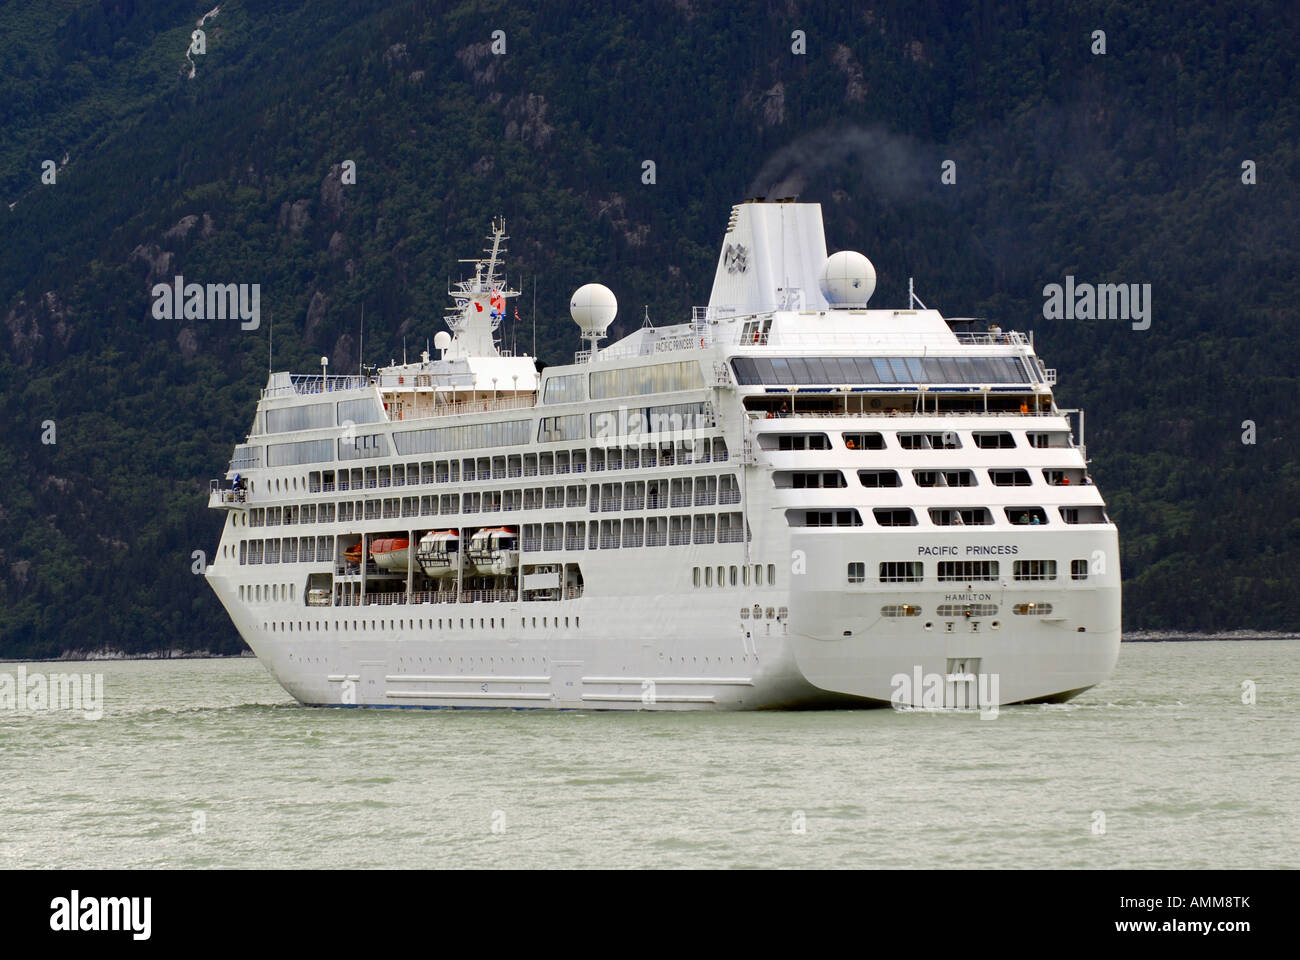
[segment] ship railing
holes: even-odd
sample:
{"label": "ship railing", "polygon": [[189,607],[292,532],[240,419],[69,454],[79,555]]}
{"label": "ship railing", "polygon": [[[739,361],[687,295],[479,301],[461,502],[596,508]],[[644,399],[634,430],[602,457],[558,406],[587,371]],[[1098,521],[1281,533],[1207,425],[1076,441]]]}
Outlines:
{"label": "ship railing", "polygon": [[715,505],[715,498],[707,493],[704,496],[696,495],[694,506],[711,506]]}
{"label": "ship railing", "polygon": [[462,602],[476,603],[481,602],[506,602],[518,600],[517,591],[512,589],[474,589],[462,591]]}
{"label": "ship railing", "polygon": [[231,506],[247,502],[247,491],[243,489],[236,489],[221,486],[222,481],[214,478],[210,483],[209,507]]}
{"label": "ship railing", "polygon": [[727,490],[719,493],[718,502],[720,505],[740,503],[740,492],[737,490]]}
{"label": "ship railing", "polygon": [[426,412],[422,410],[419,416],[406,418],[407,420],[466,415],[474,413],[531,408],[536,406],[536,392],[504,397],[476,399],[437,403],[432,409]]}
{"label": "ship railing", "polygon": [[367,377],[354,376],[291,375],[289,386],[281,386],[261,389],[261,398],[288,396],[298,394],[314,394],[362,389],[369,385]]}
{"label": "ship railing", "polygon": [[680,531],[670,531],[669,540],[670,545],[686,545],[690,543],[691,537],[689,529]]}
{"label": "ship railing", "polygon": [[[954,343],[967,346],[1029,346],[1031,341],[1027,335],[1018,331],[978,332],[930,332],[866,331],[844,332],[818,331],[786,331],[778,329],[772,332],[766,343],[776,348],[796,347],[841,348],[866,349],[875,346],[886,346],[902,349],[912,348],[952,347]],[[752,345],[741,337],[738,346]]]}

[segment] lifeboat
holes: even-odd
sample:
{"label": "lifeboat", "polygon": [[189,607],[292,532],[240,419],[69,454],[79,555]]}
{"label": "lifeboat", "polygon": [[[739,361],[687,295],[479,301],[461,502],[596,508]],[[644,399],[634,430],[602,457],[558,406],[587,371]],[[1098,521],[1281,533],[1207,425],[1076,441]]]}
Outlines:
{"label": "lifeboat", "polygon": [[378,538],[370,542],[370,554],[379,568],[391,572],[406,572],[408,564],[409,542],[408,538]]}
{"label": "lifeboat", "polygon": [[417,561],[426,575],[436,580],[456,579],[460,566],[460,537],[458,532],[453,530],[430,531],[420,540],[417,549]]}
{"label": "lifeboat", "polygon": [[479,575],[496,577],[512,575],[517,572],[519,561],[519,543],[517,530],[505,527],[481,529],[472,535],[467,552],[468,562]]}

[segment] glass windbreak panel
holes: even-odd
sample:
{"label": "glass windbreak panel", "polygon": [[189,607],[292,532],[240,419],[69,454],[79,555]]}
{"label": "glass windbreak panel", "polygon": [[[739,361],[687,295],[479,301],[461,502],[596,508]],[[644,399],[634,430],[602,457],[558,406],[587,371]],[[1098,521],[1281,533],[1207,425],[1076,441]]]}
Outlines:
{"label": "glass windbreak panel", "polygon": [[889,357],[857,358],[843,357],[735,358],[732,362],[739,385],[780,385],[803,384],[835,385],[854,384],[1022,384],[1032,382],[1024,365],[1019,357]]}
{"label": "glass windbreak panel", "polygon": [[334,405],[328,402],[287,407],[265,411],[266,433],[278,433],[334,426]]}
{"label": "glass windbreak panel", "polygon": [[583,381],[586,375],[580,374],[569,375],[552,377],[547,381],[544,393],[544,403],[549,404],[584,401]]}
{"label": "glass windbreak panel", "polygon": [[363,399],[343,401],[338,402],[338,423],[343,426],[350,422],[358,425],[367,423],[378,422],[384,419],[384,414],[376,399],[371,396]]}

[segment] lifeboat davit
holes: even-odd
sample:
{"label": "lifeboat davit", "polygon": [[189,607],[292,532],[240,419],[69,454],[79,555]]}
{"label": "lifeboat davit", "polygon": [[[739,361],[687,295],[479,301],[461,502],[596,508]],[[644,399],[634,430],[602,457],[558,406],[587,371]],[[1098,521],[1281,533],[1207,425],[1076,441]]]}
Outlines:
{"label": "lifeboat davit", "polygon": [[456,530],[430,531],[419,542],[417,550],[417,560],[426,575],[439,580],[456,579],[460,565],[460,536]]}
{"label": "lifeboat davit", "polygon": [[496,527],[477,531],[471,537],[467,553],[469,562],[476,573],[485,576],[506,576],[515,574],[518,570],[519,558],[519,544],[517,530],[505,527]]}
{"label": "lifeboat davit", "polygon": [[376,564],[381,569],[392,572],[406,572],[408,564],[409,542],[408,538],[378,538],[370,542],[370,553]]}
{"label": "lifeboat davit", "polygon": [[348,564],[361,564],[362,544],[358,542],[344,551],[343,558]]}

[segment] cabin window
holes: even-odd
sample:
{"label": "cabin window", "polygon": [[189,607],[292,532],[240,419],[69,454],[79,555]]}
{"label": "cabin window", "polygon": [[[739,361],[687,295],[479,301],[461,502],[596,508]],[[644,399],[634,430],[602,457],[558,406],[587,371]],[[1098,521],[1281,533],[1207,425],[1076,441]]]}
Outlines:
{"label": "cabin window", "polygon": [[914,512],[909,508],[874,508],[873,514],[878,525],[887,527],[900,526],[916,526],[917,522]]}
{"label": "cabin window", "polygon": [[894,561],[879,563],[879,580],[883,583],[910,582],[920,582],[923,578],[923,563],[918,561]]}
{"label": "cabin window", "polygon": [[862,486],[870,488],[901,487],[901,480],[896,470],[859,470],[857,474]]}
{"label": "cabin window", "polygon": [[955,432],[949,431],[941,433],[900,433],[897,435],[901,448],[908,450],[958,449],[962,447],[960,439]]}
{"label": "cabin window", "polygon": [[1057,579],[1057,564],[1055,560],[1018,560],[1013,563],[1013,578],[1018,581],[1034,581],[1053,580]]}
{"label": "cabin window", "polygon": [[988,525],[992,523],[992,517],[988,509],[983,507],[973,507],[969,508],[930,508],[929,513],[931,520],[935,525],[946,526],[977,525]]}
{"label": "cabin window", "polygon": [[1009,432],[1000,431],[998,432],[976,432],[973,436],[977,447],[981,449],[1010,449],[1016,446],[1014,439]]}
{"label": "cabin window", "polygon": [[847,581],[850,583],[861,583],[865,582],[865,563],[861,562],[850,562],[847,566]]}
{"label": "cabin window", "polygon": [[956,470],[914,470],[913,475],[915,484],[920,487],[971,487],[976,485],[973,471],[964,469]]}
{"label": "cabin window", "polygon": [[1071,579],[1077,581],[1087,580],[1089,575],[1089,568],[1088,561],[1084,559],[1076,559],[1071,561]]}
{"label": "cabin window", "polygon": [[881,450],[886,448],[885,440],[880,433],[871,432],[869,433],[846,433],[842,435],[846,449],[855,450]]}
{"label": "cabin window", "polygon": [[778,434],[771,433],[760,433],[759,438],[760,449],[786,451],[819,450],[831,450],[829,436],[823,433]]}
{"label": "cabin window", "polygon": [[841,471],[777,471],[774,475],[774,484],[778,487],[789,487],[795,489],[842,488],[848,485]]}
{"label": "cabin window", "polygon": [[892,604],[881,607],[881,616],[890,618],[909,617],[920,616],[920,609],[918,606],[906,604]]}
{"label": "cabin window", "polygon": [[785,511],[788,525],[792,527],[851,527],[862,526],[862,519],[857,509],[835,510],[792,510]]}
{"label": "cabin window", "polygon": [[938,581],[994,581],[998,579],[999,573],[999,561],[940,561],[938,565]]}
{"label": "cabin window", "polygon": [[1027,471],[1023,469],[1009,469],[999,470],[989,469],[990,481],[996,486],[1031,486],[1031,479]]}
{"label": "cabin window", "polygon": [[1023,603],[1012,606],[1013,614],[1022,616],[1028,615],[1046,616],[1052,614],[1053,608],[1052,603]]}

